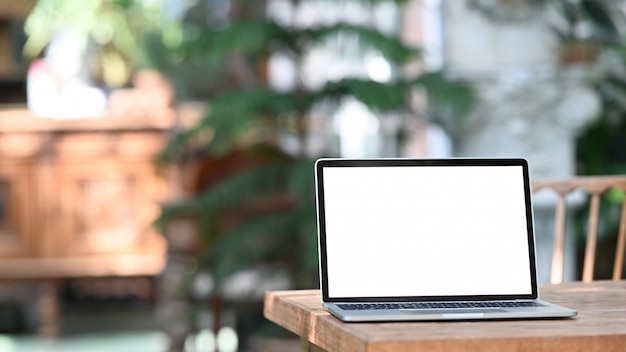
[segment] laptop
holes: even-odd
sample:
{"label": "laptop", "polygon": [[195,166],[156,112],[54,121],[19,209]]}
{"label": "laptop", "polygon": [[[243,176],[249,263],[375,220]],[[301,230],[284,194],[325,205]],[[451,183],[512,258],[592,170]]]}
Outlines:
{"label": "laptop", "polygon": [[541,318],[573,317],[578,312],[539,299],[538,294],[530,181],[527,161],[519,158],[452,158],[448,159],[319,159],[315,163],[321,294],[324,308],[345,322]]}

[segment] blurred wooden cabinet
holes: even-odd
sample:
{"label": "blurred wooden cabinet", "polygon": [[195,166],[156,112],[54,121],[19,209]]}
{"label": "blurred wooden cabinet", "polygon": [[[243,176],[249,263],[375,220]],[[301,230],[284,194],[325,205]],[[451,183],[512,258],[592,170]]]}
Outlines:
{"label": "blurred wooden cabinet", "polygon": [[8,257],[25,256],[32,252],[30,246],[33,241],[29,237],[34,232],[28,220],[27,215],[32,206],[33,195],[31,194],[32,186],[28,179],[29,175],[29,168],[26,162],[2,160],[0,162],[0,257]]}
{"label": "blurred wooden cabinet", "polygon": [[119,116],[69,120],[49,120],[32,117],[26,110],[15,110],[11,112],[0,112],[0,278],[49,278],[142,275],[158,274],[165,264],[165,243],[152,224],[160,212],[159,203],[166,196],[167,186],[165,178],[157,172],[154,160],[166,143],[167,131],[172,127],[173,117],[163,112],[155,116]]}

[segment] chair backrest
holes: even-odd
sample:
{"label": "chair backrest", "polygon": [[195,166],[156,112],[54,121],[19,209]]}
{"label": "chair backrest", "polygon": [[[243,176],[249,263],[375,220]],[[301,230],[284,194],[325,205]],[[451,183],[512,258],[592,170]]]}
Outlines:
{"label": "chair backrest", "polygon": [[[566,228],[567,195],[579,189],[587,193],[590,198],[586,241],[584,255],[582,281],[589,282],[593,280],[600,214],[600,204],[601,196],[610,189],[615,189],[626,192],[626,175],[622,176],[582,176],[563,179],[535,179],[532,183],[533,193],[543,189],[551,189],[558,195],[555,212],[554,245],[550,279],[551,283],[561,283],[563,279],[565,232]],[[624,204],[624,198],[622,198],[622,205],[613,266],[612,280],[621,280],[624,260],[624,254],[626,242],[626,208]]]}

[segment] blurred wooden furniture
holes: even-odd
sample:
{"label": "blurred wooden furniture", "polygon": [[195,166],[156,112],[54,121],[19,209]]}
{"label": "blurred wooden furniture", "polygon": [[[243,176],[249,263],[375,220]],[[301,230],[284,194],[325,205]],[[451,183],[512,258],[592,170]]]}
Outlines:
{"label": "blurred wooden furniture", "polygon": [[593,283],[570,282],[559,285],[540,285],[541,297],[558,304],[579,310],[578,317],[567,319],[509,320],[500,321],[440,322],[344,323],[329,314],[322,306],[318,290],[275,291],[266,293],[264,307],[265,317],[301,337],[302,351],[365,351],[369,352],[386,351],[402,352],[439,351],[532,351],[536,352],[581,351],[626,351],[626,281],[597,281]]}
{"label": "blurred wooden furniture", "polygon": [[0,110],[0,280],[41,280],[40,308],[42,319],[42,333],[52,336],[58,332],[58,300],[56,293],[58,280],[69,278],[152,276],[159,275],[165,264],[166,243],[152,224],[160,212],[159,202],[165,197],[168,187],[164,175],[157,174],[154,159],[164,146],[177,117],[176,112],[170,109],[112,114],[90,118],[61,120],[36,118],[24,109]]}
{"label": "blurred wooden furniture", "polygon": [[[564,253],[566,226],[566,213],[567,209],[566,197],[573,192],[579,190],[583,191],[590,196],[590,202],[583,268],[582,281],[589,282],[593,280],[600,214],[600,204],[601,196],[611,189],[616,189],[622,192],[626,191],[626,176],[583,176],[564,179],[541,179],[533,180],[532,187],[534,192],[544,189],[549,189],[555,192],[558,197],[555,213],[554,246],[552,260],[550,283],[561,283],[563,279]],[[624,198],[622,198],[622,205],[620,222],[615,250],[612,279],[621,280],[624,262],[624,254],[626,243],[626,207],[624,207]]]}

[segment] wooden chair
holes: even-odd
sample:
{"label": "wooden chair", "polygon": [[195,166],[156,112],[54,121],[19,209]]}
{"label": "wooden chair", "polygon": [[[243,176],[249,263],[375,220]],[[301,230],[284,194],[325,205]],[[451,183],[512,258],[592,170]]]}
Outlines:
{"label": "wooden chair", "polygon": [[[550,189],[556,193],[558,197],[555,212],[554,245],[550,278],[551,283],[556,284],[563,282],[564,252],[566,225],[566,214],[567,208],[566,197],[571,193],[577,190],[582,190],[590,196],[587,232],[582,273],[582,281],[589,282],[593,280],[600,214],[600,201],[603,194],[613,188],[626,192],[626,175],[622,176],[582,176],[563,179],[539,179],[533,180],[532,185],[533,193],[543,189]],[[626,208],[623,200],[613,266],[612,280],[621,280],[622,272],[624,261],[624,254],[626,242]]]}

